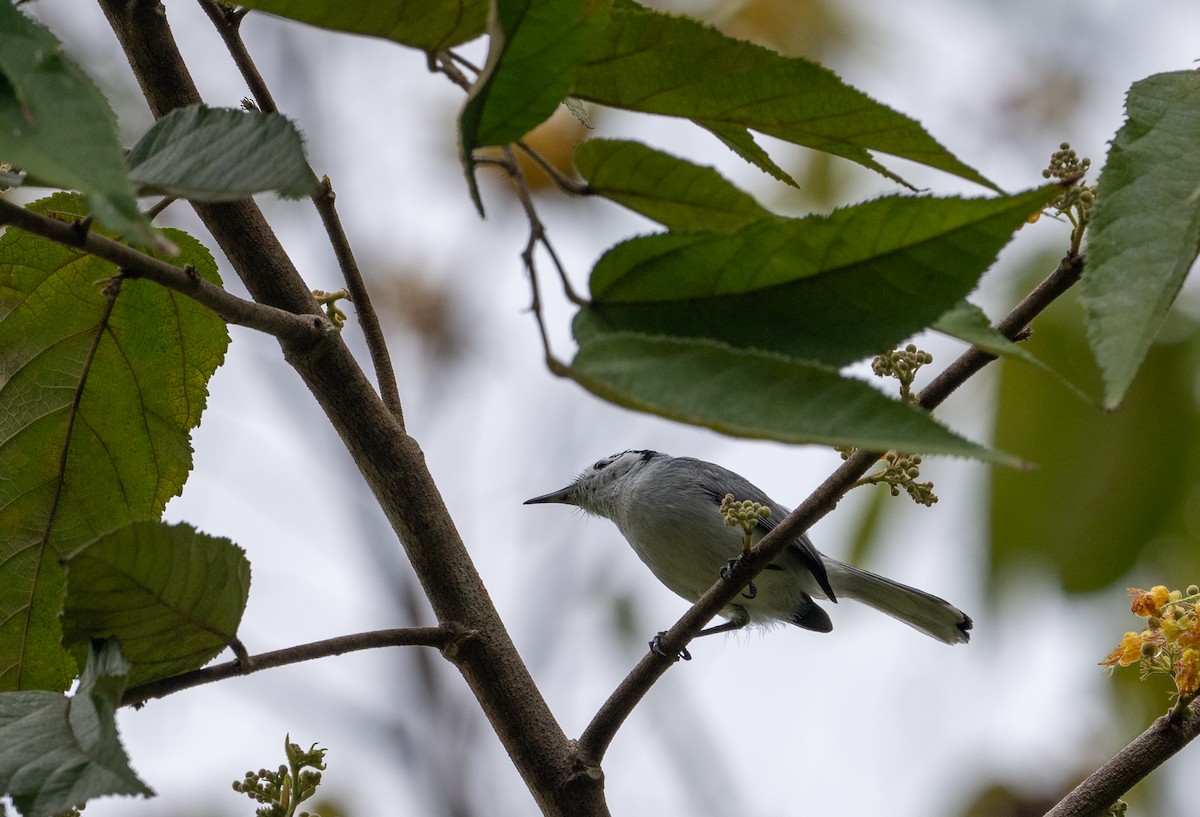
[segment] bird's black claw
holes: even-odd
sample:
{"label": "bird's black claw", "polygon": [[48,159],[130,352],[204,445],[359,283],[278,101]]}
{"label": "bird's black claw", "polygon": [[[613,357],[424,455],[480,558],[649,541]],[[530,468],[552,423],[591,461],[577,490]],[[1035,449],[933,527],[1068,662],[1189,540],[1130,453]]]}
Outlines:
{"label": "bird's black claw", "polygon": [[722,579],[728,581],[731,577],[733,568],[737,563],[741,557],[735,557],[727,560],[721,568],[719,572]]}
{"label": "bird's black claw", "polygon": [[660,631],[650,640],[649,645],[652,652],[664,658],[674,661],[683,660],[688,661],[692,658],[689,651],[685,648],[681,649],[677,654],[673,655],[666,651],[660,642],[667,631]]}
{"label": "bird's black claw", "polygon": [[[728,581],[731,579],[733,568],[739,561],[741,557],[735,557],[726,561],[720,570],[720,575],[723,580]],[[757,595],[757,588],[753,581],[748,583],[746,590],[741,595],[747,599],[754,599]]]}

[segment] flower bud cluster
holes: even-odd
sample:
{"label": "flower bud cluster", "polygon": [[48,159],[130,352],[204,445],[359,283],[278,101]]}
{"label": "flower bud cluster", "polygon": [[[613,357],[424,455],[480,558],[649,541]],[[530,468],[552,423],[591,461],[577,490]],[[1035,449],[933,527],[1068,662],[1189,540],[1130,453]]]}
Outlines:
{"label": "flower bud cluster", "polygon": [[931,363],[933,359],[931,354],[910,343],[902,350],[896,349],[890,350],[875,357],[872,362],[872,370],[877,377],[893,377],[901,382],[901,398],[909,402],[915,402],[916,398],[911,391],[911,386],[919,369],[923,366]]}
{"label": "flower bud cluster", "polygon": [[741,526],[748,536],[756,528],[761,521],[770,517],[772,512],[770,507],[750,500],[735,500],[732,494],[726,494],[721,502],[719,510],[726,525],[734,527]]}

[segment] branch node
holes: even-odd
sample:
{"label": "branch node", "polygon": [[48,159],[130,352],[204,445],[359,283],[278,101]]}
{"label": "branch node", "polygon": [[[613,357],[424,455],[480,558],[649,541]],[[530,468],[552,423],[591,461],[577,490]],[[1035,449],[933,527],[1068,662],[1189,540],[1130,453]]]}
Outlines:
{"label": "branch node", "polygon": [[71,224],[72,229],[77,236],[79,241],[83,242],[86,238],[93,222],[93,217],[89,215],[81,219],[75,219]]}
{"label": "branch node", "polygon": [[441,652],[446,659],[455,662],[458,657],[463,645],[479,637],[479,630],[468,628],[456,622],[452,622],[441,626],[446,633],[446,638],[441,648]]}

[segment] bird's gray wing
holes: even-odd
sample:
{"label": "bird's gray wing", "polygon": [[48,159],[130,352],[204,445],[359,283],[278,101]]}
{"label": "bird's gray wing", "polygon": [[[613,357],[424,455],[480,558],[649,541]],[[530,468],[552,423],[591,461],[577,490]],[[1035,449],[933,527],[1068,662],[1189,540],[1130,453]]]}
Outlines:
{"label": "bird's gray wing", "polygon": [[[772,516],[760,520],[757,526],[765,535],[790,513],[789,509],[774,502],[760,489],[738,474],[718,465],[689,458],[680,458],[676,460],[699,474],[705,491],[718,506],[727,493],[733,495],[735,500],[749,500],[771,508]],[[822,557],[810,540],[807,535],[803,535],[789,545],[790,550],[810,572],[830,600],[836,602],[837,598],[831,586]]]}

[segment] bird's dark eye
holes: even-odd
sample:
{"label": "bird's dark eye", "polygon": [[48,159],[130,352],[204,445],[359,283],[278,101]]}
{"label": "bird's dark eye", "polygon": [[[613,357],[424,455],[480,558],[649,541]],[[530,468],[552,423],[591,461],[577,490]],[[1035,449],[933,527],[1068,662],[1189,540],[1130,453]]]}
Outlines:
{"label": "bird's dark eye", "polygon": [[610,464],[610,460],[599,460],[593,466],[593,470],[597,471],[601,470]]}

